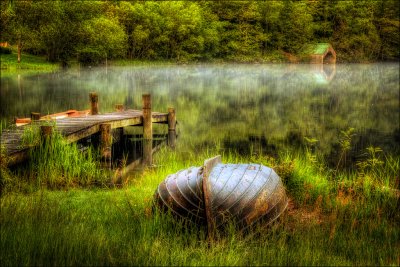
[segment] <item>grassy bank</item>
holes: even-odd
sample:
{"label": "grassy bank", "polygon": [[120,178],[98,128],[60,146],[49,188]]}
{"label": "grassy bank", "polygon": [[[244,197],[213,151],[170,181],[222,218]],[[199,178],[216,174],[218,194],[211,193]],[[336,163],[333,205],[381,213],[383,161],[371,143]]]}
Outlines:
{"label": "grassy bank", "polygon": [[8,54],[1,54],[0,56],[1,64],[1,68],[2,74],[12,73],[41,72],[49,72],[58,70],[60,68],[58,64],[53,63],[49,63],[44,57],[27,54],[22,53],[21,57],[21,61],[18,65],[17,58],[17,54],[13,52],[14,53]]}
{"label": "grassy bank", "polygon": [[373,165],[378,156],[373,155],[365,159],[363,167],[351,173],[328,169],[312,154],[282,153],[277,159],[264,155],[244,157],[229,153],[222,153],[223,162],[254,162],[274,167],[285,183],[290,199],[289,207],[280,220],[268,229],[260,229],[251,235],[242,235],[232,230],[230,234],[210,245],[205,238],[205,229],[186,225],[182,222],[177,223],[170,216],[152,212],[152,198],[157,185],[169,174],[191,166],[200,166],[204,159],[222,152],[217,149],[197,153],[179,153],[163,148],[155,157],[155,167],[130,176],[122,188],[109,188],[102,186],[90,190],[77,184],[61,186],[62,190],[49,190],[46,184],[39,185],[30,193],[18,193],[16,189],[4,192],[1,198],[0,258],[2,266],[15,265],[207,265],[388,265],[399,266],[400,236],[399,195],[395,189],[400,168],[399,159],[381,154],[382,163]]}

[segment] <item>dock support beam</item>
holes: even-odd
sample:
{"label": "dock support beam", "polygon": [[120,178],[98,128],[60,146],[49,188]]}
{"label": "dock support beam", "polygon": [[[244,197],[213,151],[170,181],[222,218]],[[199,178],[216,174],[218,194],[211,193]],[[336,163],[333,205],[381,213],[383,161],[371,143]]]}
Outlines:
{"label": "dock support beam", "polygon": [[97,93],[93,92],[92,91],[89,95],[90,103],[91,104],[90,113],[92,115],[97,115],[98,113],[98,97]]}
{"label": "dock support beam", "polygon": [[53,133],[53,126],[49,125],[41,125],[40,128],[40,132],[42,141],[49,140],[51,137]]}
{"label": "dock support beam", "polygon": [[171,148],[175,148],[176,140],[176,120],[175,109],[171,107],[169,108],[168,109],[168,144]]}
{"label": "dock support beam", "polygon": [[[123,134],[124,132],[123,127],[119,127],[121,128],[114,129],[115,133],[114,136],[116,136],[116,140],[114,141],[118,142],[121,142],[123,139]],[[122,104],[115,104],[115,109],[117,112],[121,112],[124,111],[124,105]]]}
{"label": "dock support beam", "polygon": [[31,121],[36,121],[40,119],[40,113],[35,112],[31,112]]}
{"label": "dock support beam", "polygon": [[143,165],[147,166],[152,164],[152,131],[152,123],[151,102],[151,95],[149,94],[143,94],[142,96],[143,112]]}
{"label": "dock support beam", "polygon": [[112,144],[111,125],[112,124],[106,123],[102,123],[104,124],[100,124],[100,148],[102,160],[102,165],[107,168],[111,168],[111,164],[112,148],[111,149]]}

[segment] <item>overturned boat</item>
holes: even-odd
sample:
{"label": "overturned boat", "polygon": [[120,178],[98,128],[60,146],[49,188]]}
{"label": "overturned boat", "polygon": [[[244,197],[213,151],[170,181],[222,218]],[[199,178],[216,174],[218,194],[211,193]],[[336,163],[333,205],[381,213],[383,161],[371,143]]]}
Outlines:
{"label": "overturned boat", "polygon": [[285,190],[280,178],[271,168],[258,164],[221,164],[221,156],[206,160],[203,167],[192,167],[168,176],[158,187],[155,196],[156,202],[163,211],[170,211],[179,216],[188,219],[197,224],[207,224],[209,230],[223,229],[227,223],[233,223],[240,229],[244,229],[258,222],[265,224],[270,223],[279,217],[287,207],[288,201]]}

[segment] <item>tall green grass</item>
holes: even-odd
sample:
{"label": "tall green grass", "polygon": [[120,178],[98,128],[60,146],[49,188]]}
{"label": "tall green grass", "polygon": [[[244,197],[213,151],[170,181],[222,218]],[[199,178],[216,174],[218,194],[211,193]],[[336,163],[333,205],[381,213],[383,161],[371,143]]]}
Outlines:
{"label": "tall green grass", "polygon": [[[283,151],[276,158],[260,153],[245,156],[224,150],[217,142],[215,146],[196,152],[181,148],[179,142],[175,152],[164,146],[154,157],[154,165],[128,177],[124,187],[116,189],[105,186],[108,178],[95,162],[95,150],[83,155],[74,144],[67,144],[57,132],[52,137],[31,153],[31,161],[25,168],[25,172],[9,172],[24,179],[25,186],[31,185],[34,191],[19,190],[20,184],[9,184],[8,190],[4,190],[1,197],[0,222],[0,258],[2,266],[29,265],[157,265],[231,266],[264,265],[363,265],[399,265],[400,233],[399,195],[396,189],[400,167],[400,158],[388,155],[376,148],[369,148],[355,169],[347,170],[330,169],[313,149],[309,148],[307,153]],[[223,162],[253,162],[273,167],[283,180],[290,198],[289,208],[275,223],[267,228],[260,226],[247,235],[233,230],[211,243],[206,239],[206,228],[177,220],[169,214],[161,214],[153,205],[153,196],[158,185],[167,175],[189,167],[203,165],[203,160],[221,153]],[[27,141],[36,134],[28,132],[25,137]],[[94,184],[98,185],[90,189],[86,186]]]}
{"label": "tall green grass", "polygon": [[[40,135],[40,126],[34,124],[24,128],[22,139],[20,146],[29,148],[29,159],[27,163],[17,167],[14,172],[10,172],[3,163],[2,171],[5,175],[1,178],[2,191],[34,191],[41,188],[56,189],[76,187],[83,187],[105,185],[111,180],[111,174],[101,169],[99,161],[100,157],[98,151],[90,146],[85,152],[81,151],[76,143],[69,144],[58,131],[54,131],[50,137],[43,140]],[[47,124],[54,124],[52,121]]]}
{"label": "tall green grass", "polygon": [[[169,214],[162,214],[153,209],[152,199],[157,185],[169,174],[192,165],[200,165],[203,159],[219,151],[211,151],[183,157],[178,153],[163,148],[155,157],[155,166],[131,177],[127,186],[121,189],[94,189],[90,190],[73,188],[63,191],[42,190],[29,194],[8,193],[1,198],[1,222],[0,253],[2,265],[186,265],[203,266],[228,265],[364,265],[388,265],[397,266],[399,262],[399,215],[396,208],[398,197],[377,184],[368,191],[365,184],[360,184],[358,174],[348,175],[343,174],[335,180],[331,176],[323,174],[315,164],[300,156],[286,153],[276,160],[265,156],[253,157],[251,161],[272,164],[283,176],[291,201],[289,209],[278,221],[267,229],[260,228],[251,234],[241,234],[233,230],[211,244],[206,238],[206,229],[176,220]],[[223,162],[247,162],[251,160],[232,154],[227,154],[223,156]],[[386,173],[392,176],[398,167]]]}

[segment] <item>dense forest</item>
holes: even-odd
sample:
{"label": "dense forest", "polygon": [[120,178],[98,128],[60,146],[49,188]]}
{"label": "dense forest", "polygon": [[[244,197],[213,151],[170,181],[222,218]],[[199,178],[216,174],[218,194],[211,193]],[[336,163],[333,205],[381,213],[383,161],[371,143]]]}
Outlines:
{"label": "dense forest", "polygon": [[19,51],[45,56],[49,61],[67,63],[73,59],[85,63],[94,63],[117,58],[144,60],[201,61],[217,59],[247,62],[273,62],[285,60],[285,55],[298,53],[305,44],[315,42],[330,42],[338,53],[338,61],[347,62],[389,61],[399,60],[399,0],[348,1],[336,0],[240,1],[100,1],[21,1],[9,0],[1,2],[1,42],[7,42],[16,46]]}

